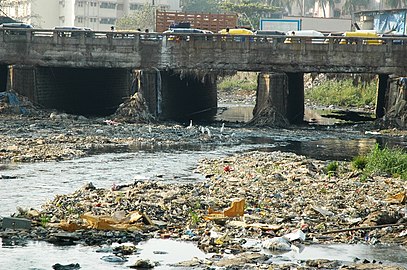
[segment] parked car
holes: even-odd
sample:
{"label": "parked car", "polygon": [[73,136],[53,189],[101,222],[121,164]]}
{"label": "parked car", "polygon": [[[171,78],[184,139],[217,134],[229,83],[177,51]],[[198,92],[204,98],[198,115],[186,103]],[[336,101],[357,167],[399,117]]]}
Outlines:
{"label": "parked car", "polygon": [[179,41],[180,40],[184,40],[189,41],[190,39],[190,35],[184,35],[187,34],[213,34],[211,31],[198,29],[194,28],[171,28],[171,29],[164,31],[163,34],[171,34],[173,35],[168,35],[168,40],[175,40]]}
{"label": "parked car", "polygon": [[[290,31],[286,32],[286,34],[287,38],[285,39],[284,43],[288,44],[305,42],[306,43],[319,44],[323,44],[325,40],[325,35],[321,32],[314,30],[301,30],[297,31]],[[294,38],[296,37],[308,37],[306,38]]]}
{"label": "parked car", "polygon": [[57,30],[58,36],[65,37],[79,37],[81,36],[81,32],[83,31],[87,32],[85,34],[86,37],[92,37],[93,35],[93,30],[90,28],[83,27],[67,26],[57,26],[59,27],[54,27],[54,30]]}
{"label": "parked car", "polygon": [[[381,37],[386,38],[384,39],[383,40],[383,44],[390,42],[392,44],[398,45],[405,44],[407,43],[407,37],[406,35],[394,34],[382,34]],[[387,38],[392,38],[390,39],[385,39]]]}
{"label": "parked car", "polygon": [[34,27],[30,24],[22,23],[4,23],[0,25],[0,28],[7,29],[3,32],[5,32],[5,34],[18,35],[25,35],[25,30],[27,29],[31,29]]}
{"label": "parked car", "polygon": [[278,42],[283,42],[285,39],[286,33],[282,31],[272,30],[258,30],[254,32],[256,36],[260,36],[259,37],[257,40],[261,42],[267,42],[265,41],[272,42],[275,40]]}
{"label": "parked car", "polygon": [[[234,37],[233,40],[237,41],[241,41],[243,42],[247,39],[243,36],[253,36],[254,34],[254,32],[248,29],[244,28],[227,28],[219,31],[218,33],[224,35],[235,35],[239,37]],[[252,40],[254,39],[249,39]]]}
{"label": "parked car", "polygon": [[[354,32],[347,32],[343,33],[343,37],[339,43],[342,44],[356,44],[361,41],[363,43],[361,44],[374,45],[379,45],[383,44],[383,40],[378,39],[376,39],[380,37],[375,31],[363,30],[358,30]],[[367,38],[368,39],[363,39],[363,38]]]}

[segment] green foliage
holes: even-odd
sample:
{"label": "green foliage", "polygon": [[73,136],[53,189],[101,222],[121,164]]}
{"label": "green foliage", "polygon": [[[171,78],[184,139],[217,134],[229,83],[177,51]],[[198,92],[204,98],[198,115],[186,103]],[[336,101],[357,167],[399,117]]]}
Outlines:
{"label": "green foliage", "polygon": [[41,225],[42,227],[46,227],[46,226],[50,221],[51,220],[49,216],[47,215],[41,215],[40,218]]}
{"label": "green foliage", "polygon": [[329,176],[334,175],[337,171],[339,167],[339,163],[337,161],[333,161],[331,162],[327,165],[326,170]]}
{"label": "green foliage", "polygon": [[366,157],[364,156],[356,156],[352,161],[352,167],[358,170],[364,170],[366,166],[368,161]]}
{"label": "green foliage", "polygon": [[186,12],[207,13],[219,13],[219,8],[220,8],[217,1],[215,0],[182,0],[181,3],[182,11]]}
{"label": "green foliage", "polygon": [[324,82],[320,85],[312,88],[305,91],[305,95],[306,99],[310,99],[312,101],[322,105],[350,106],[362,107],[366,105],[372,106],[375,104],[376,96],[376,83],[372,83],[364,87],[360,86],[355,88],[351,79],[337,81],[335,80],[331,80]]}
{"label": "green foliage", "polygon": [[407,153],[400,149],[391,149],[386,147],[382,150],[377,143],[370,153],[366,156],[367,162],[365,169],[365,173],[376,174],[388,174],[394,177],[400,177],[403,179],[407,180]]}
{"label": "green foliage", "polygon": [[223,77],[220,81],[219,81],[217,86],[219,91],[230,91],[230,92],[239,90],[250,91],[255,91],[257,88],[257,73],[238,72],[236,75]]}
{"label": "green foliage", "polygon": [[348,14],[350,15],[354,13],[355,11],[359,11],[367,8],[371,2],[370,0],[345,0],[344,4],[342,8],[344,14]]}
{"label": "green foliage", "polygon": [[261,18],[265,18],[270,17],[272,13],[277,11],[278,9],[275,7],[256,0],[243,0],[239,1],[227,0],[220,4],[221,8],[228,13],[235,13],[239,14],[239,21],[240,25],[246,26],[250,26],[256,29],[259,27],[259,22]]}
{"label": "green foliage", "polygon": [[155,29],[155,9],[152,5],[148,4],[144,4],[142,8],[127,16],[125,16],[119,19],[116,24],[116,28],[119,30],[135,30],[139,29],[143,30],[147,29],[151,30]]}
{"label": "green foliage", "polygon": [[189,213],[191,217],[191,220],[192,224],[198,224],[200,222],[200,218],[198,214],[194,211],[191,208],[189,212]]}

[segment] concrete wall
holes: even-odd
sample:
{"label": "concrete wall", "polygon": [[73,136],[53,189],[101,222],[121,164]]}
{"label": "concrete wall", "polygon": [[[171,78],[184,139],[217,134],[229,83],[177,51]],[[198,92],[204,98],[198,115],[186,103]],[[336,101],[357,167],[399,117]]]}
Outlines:
{"label": "concrete wall", "polygon": [[258,86],[256,96],[256,104],[253,113],[253,117],[252,124],[261,125],[269,125],[284,126],[288,124],[293,124],[302,123],[304,115],[304,88],[303,73],[260,73],[258,76]]}

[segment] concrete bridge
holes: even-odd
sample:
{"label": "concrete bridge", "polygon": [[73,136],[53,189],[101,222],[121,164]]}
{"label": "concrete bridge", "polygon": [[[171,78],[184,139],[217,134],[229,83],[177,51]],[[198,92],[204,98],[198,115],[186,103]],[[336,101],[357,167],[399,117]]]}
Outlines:
{"label": "concrete bridge", "polygon": [[[302,121],[303,111],[303,73],[313,72],[324,73],[364,73],[379,74],[379,80],[377,117],[381,117],[390,99],[386,97],[389,75],[402,76],[407,75],[407,64],[404,60],[407,55],[407,38],[383,38],[384,45],[366,45],[363,39],[354,38],[349,44],[339,44],[337,37],[328,37],[310,42],[310,37],[296,37],[298,42],[287,44],[278,36],[237,36],[186,34],[174,36],[155,33],[63,31],[36,29],[1,29],[0,34],[0,76],[3,80],[3,90],[7,77],[9,86],[40,104],[73,113],[81,113],[88,114],[113,111],[124,97],[141,88],[145,95],[150,111],[161,118],[189,118],[192,113],[216,107],[216,75],[236,71],[246,71],[259,72],[258,106],[273,106],[285,104],[279,111],[292,123]],[[12,76],[6,75],[12,65]],[[271,102],[264,102],[273,95]],[[275,76],[276,72],[284,77]]]}

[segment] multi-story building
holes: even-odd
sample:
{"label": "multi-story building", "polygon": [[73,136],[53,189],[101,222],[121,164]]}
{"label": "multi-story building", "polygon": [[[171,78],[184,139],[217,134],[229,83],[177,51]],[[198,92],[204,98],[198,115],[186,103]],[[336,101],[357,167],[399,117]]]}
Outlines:
{"label": "multi-story building", "polygon": [[29,23],[38,28],[52,28],[56,26],[76,26],[92,28],[94,30],[110,30],[111,26],[115,25],[117,20],[141,8],[146,4],[154,6],[161,10],[176,11],[180,11],[180,0],[6,0],[1,2],[3,12],[11,17],[24,22]]}

